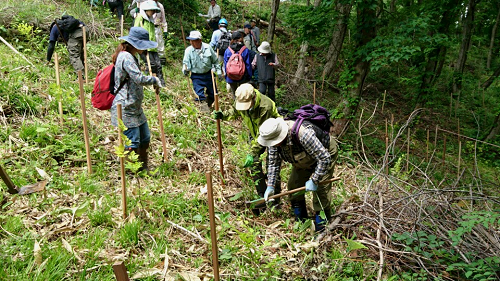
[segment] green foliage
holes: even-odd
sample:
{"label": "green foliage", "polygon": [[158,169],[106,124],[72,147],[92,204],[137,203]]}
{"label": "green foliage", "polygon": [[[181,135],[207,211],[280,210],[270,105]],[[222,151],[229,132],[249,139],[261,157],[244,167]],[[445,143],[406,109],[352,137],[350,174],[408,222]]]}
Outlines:
{"label": "green foliage", "polygon": [[134,221],[126,223],[123,226],[120,230],[118,239],[122,246],[123,247],[134,247],[138,245],[139,241],[139,234],[141,227],[141,221],[137,220],[134,220]]}

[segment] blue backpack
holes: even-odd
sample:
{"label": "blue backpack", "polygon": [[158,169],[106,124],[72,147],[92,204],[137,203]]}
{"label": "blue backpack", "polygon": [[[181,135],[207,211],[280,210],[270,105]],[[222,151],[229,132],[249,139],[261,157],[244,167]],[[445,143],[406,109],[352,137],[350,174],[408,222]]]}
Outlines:
{"label": "blue backpack", "polygon": [[329,111],[323,107],[315,104],[309,104],[303,106],[289,114],[285,118],[285,120],[296,120],[291,130],[293,143],[300,144],[298,134],[300,126],[306,121],[314,125],[314,129],[316,133],[318,138],[324,145],[329,142],[329,135],[330,129],[333,124],[330,120],[331,115]]}

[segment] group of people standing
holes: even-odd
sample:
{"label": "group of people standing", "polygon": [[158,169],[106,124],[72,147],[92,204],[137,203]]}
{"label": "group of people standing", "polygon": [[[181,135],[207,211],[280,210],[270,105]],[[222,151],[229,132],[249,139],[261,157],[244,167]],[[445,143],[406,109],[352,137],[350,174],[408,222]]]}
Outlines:
{"label": "group of people standing", "polygon": [[[232,120],[241,117],[249,131],[250,151],[244,160],[244,167],[249,168],[258,196],[266,200],[275,193],[281,193],[280,169],[283,160],[292,164],[293,168],[287,185],[290,190],[305,186],[307,191],[313,192],[314,223],[317,231],[323,230],[327,221],[331,216],[331,183],[324,184],[320,182],[332,177],[337,153],[337,144],[334,138],[323,132],[310,122],[303,122],[297,132],[297,142],[293,137],[294,121],[285,119],[278,113],[275,102],[275,68],[280,65],[276,55],[267,41],[260,43],[260,31],[250,24],[245,24],[244,30],[228,31],[228,21],[220,16],[220,9],[212,0],[208,22],[219,17],[217,21],[218,27],[213,33],[210,43],[204,43],[201,32],[193,30],[186,39],[191,43],[184,53],[182,69],[183,75],[189,75],[197,96],[196,101],[211,108],[214,101],[215,80],[212,75],[223,77],[230,88],[234,101],[234,105],[223,111],[212,111],[213,119]],[[148,150],[151,137],[146,116],[142,108],[142,102],[144,98],[143,86],[148,85],[163,87],[165,83],[159,58],[158,34],[155,23],[156,14],[163,13],[157,1],[140,2],[139,9],[135,14],[135,21],[127,36],[120,37],[124,42],[120,43],[112,57],[115,68],[115,97],[111,110],[111,124],[118,126],[117,103],[122,105],[122,120],[127,129],[124,133],[132,142],[126,149],[136,152],[142,165],[141,170],[148,170]],[[303,221],[309,218],[304,193],[291,196],[292,209],[297,220]],[[158,76],[144,75],[140,69],[137,54],[150,66],[150,71]],[[267,176],[263,170],[263,162],[262,155],[267,151]],[[232,73],[238,62],[242,76],[236,76]],[[267,204],[255,207],[260,211],[267,209]],[[275,200],[272,206],[281,207],[280,200]],[[255,75],[259,86],[255,87]]]}

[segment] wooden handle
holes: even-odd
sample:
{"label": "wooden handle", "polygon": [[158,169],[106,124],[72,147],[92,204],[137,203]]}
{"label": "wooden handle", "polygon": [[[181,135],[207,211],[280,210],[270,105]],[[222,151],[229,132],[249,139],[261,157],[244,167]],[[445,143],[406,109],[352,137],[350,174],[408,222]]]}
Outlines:
{"label": "wooden handle", "polygon": [[8,192],[11,194],[17,194],[18,192],[18,191],[16,187],[1,165],[0,166],[0,176],[8,188]]}

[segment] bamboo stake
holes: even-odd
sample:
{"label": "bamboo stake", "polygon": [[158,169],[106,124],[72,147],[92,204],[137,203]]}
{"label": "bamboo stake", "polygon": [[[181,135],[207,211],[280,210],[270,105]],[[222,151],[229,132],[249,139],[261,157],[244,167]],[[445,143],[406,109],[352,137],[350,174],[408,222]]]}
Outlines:
{"label": "bamboo stake", "polygon": [[[56,83],[59,89],[60,89],[60,80],[59,65],[58,56],[57,52],[54,53],[55,65],[56,79]],[[63,124],[63,113],[62,100],[62,96],[60,96],[59,99],[58,103],[59,115],[59,121],[61,127]]]}
{"label": "bamboo stake", "polygon": [[314,82],[313,85],[313,104],[316,104],[316,82]]}
{"label": "bamboo stake", "polygon": [[185,48],[187,47],[185,34],[184,31],[182,23],[182,16],[179,16],[180,25],[181,29],[182,36],[184,45],[184,49]]}
{"label": "bamboo stake", "polygon": [[148,68],[150,76],[153,76],[151,65],[150,59],[149,56],[149,52],[146,53],[146,58],[148,66]]}
{"label": "bamboo stake", "polygon": [[383,114],[385,105],[386,97],[386,90],[384,90],[383,99],[382,107],[381,111]]}
{"label": "bamboo stake", "polygon": [[[389,120],[385,119],[385,138],[386,154],[386,158],[387,160],[388,149],[389,145],[388,130],[388,121]],[[386,167],[385,168],[387,176],[389,173],[388,164],[386,160]]]}
{"label": "bamboo stake", "polygon": [[120,20],[120,36],[123,37],[123,31],[124,17],[122,13]]}
{"label": "bamboo stake", "polygon": [[86,27],[84,26],[82,27],[83,33],[83,43],[84,61],[85,79],[85,84],[88,84],[88,71],[87,56],[86,39]]}
{"label": "bamboo stake", "polygon": [[86,152],[87,160],[88,174],[92,174],[92,166],[91,162],[90,153],[89,134],[87,124],[86,110],[85,103],[85,95],[83,87],[83,83],[82,74],[81,70],[78,71],[78,76],[80,92],[80,98],[82,110],[82,116],[84,131],[84,135]]}
{"label": "bamboo stake", "polygon": [[435,130],[434,146],[435,150],[437,148],[437,144],[438,132],[438,125],[436,125]]}
{"label": "bamboo stake", "polygon": [[206,172],[207,187],[208,203],[209,207],[210,227],[211,238],[212,258],[212,263],[214,274],[214,280],[220,280],[219,273],[219,265],[218,254],[217,239],[215,215],[214,206],[213,192],[212,183],[212,177],[211,172]]}
{"label": "bamboo stake", "polygon": [[20,56],[33,67],[35,66],[24,56],[24,55],[19,52],[10,44],[3,38],[0,35],[0,40],[5,44],[12,50],[17,54]]}
{"label": "bamboo stake", "polygon": [[[120,157],[120,165],[121,179],[121,183],[122,191],[121,189],[122,197],[122,214],[124,221],[127,217],[127,210],[126,193],[126,189],[125,168],[125,161],[124,157]],[[117,117],[119,121],[122,120],[122,107],[121,103],[117,103]],[[120,146],[122,143],[122,133],[119,127],[118,128],[118,142]]]}
{"label": "bamboo stake", "polygon": [[407,173],[409,170],[409,163],[410,147],[410,129],[408,126],[407,146],[407,154],[406,169]]}
{"label": "bamboo stake", "polygon": [[166,163],[168,160],[168,155],[166,145],[166,140],[164,130],[163,120],[162,113],[160,97],[159,96],[160,92],[160,88],[157,86],[155,86],[155,92],[156,100],[158,115],[160,129],[161,137],[163,152],[163,159]]}
{"label": "bamboo stake", "polygon": [[[217,119],[217,135],[218,141],[219,155],[219,159],[220,171],[222,183],[224,186],[224,167],[223,160],[222,147],[221,132],[220,119]],[[217,90],[214,78],[214,74],[212,69],[211,71],[211,75],[214,91],[214,96],[215,110],[218,111],[219,109],[219,103]]]}

